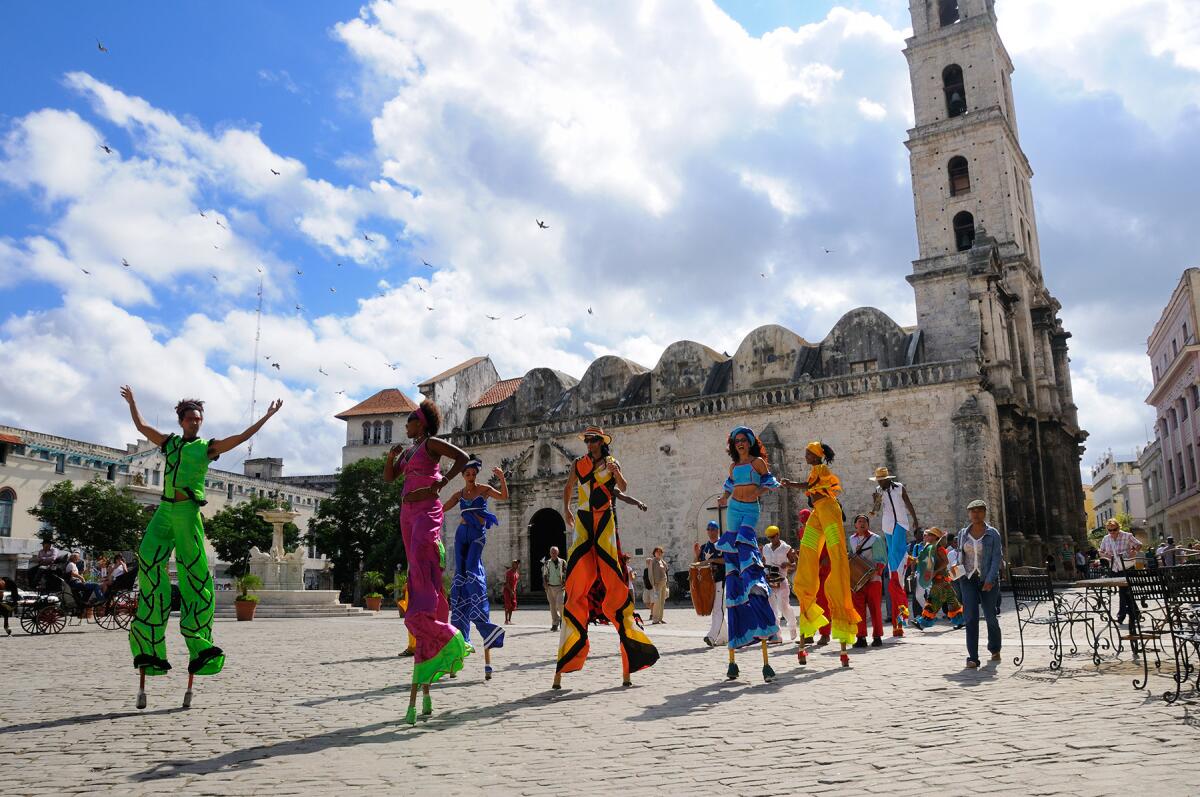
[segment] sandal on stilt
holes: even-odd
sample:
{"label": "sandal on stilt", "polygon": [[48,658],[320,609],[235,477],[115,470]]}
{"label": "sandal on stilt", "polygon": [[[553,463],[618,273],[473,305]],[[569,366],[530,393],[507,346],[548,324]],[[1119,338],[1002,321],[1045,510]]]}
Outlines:
{"label": "sandal on stilt", "polygon": [[433,710],[431,696],[426,693],[423,697],[421,716],[424,717],[432,716]]}
{"label": "sandal on stilt", "polygon": [[417,720],[416,709],[415,705],[408,708],[404,721],[411,726],[415,725]]}
{"label": "sandal on stilt", "polygon": [[803,666],[807,664],[807,654],[804,649],[797,650],[798,665]]}
{"label": "sandal on stilt", "polygon": [[764,665],[762,670],[763,674],[764,682],[768,683],[772,682],[776,678],[776,674],[773,669],[768,665]]}
{"label": "sandal on stilt", "polygon": [[738,665],[734,662],[730,662],[728,666],[727,673],[727,680],[734,680],[738,678],[739,674],[739,670]]}
{"label": "sandal on stilt", "polygon": [[490,666],[485,666],[484,672],[485,676],[485,680],[491,680],[493,672],[493,668]]}
{"label": "sandal on stilt", "polygon": [[842,667],[846,668],[850,667],[850,658],[848,654],[843,652],[840,657]]}

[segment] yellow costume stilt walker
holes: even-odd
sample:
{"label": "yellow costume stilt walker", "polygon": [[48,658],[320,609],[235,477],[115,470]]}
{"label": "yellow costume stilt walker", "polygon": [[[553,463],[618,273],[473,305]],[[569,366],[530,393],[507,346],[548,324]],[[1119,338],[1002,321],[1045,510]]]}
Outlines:
{"label": "yellow costume stilt walker", "polygon": [[[799,630],[802,645],[797,655],[802,665],[807,662],[802,640],[815,635],[827,623],[831,625],[830,636],[840,642],[842,647],[841,659],[843,666],[850,666],[846,647],[854,642],[860,616],[854,608],[849,578],[849,565],[841,506],[837,498],[841,491],[840,481],[827,465],[833,458],[833,450],[817,440],[806,446],[805,457],[811,469],[806,483],[784,483],[788,486],[800,486],[804,488],[812,504],[812,511],[805,526],[800,542],[799,561],[793,583],[793,590],[800,603]],[[816,599],[820,587],[819,564],[822,548],[828,552],[831,567],[825,582],[825,591],[830,613],[828,619]]]}

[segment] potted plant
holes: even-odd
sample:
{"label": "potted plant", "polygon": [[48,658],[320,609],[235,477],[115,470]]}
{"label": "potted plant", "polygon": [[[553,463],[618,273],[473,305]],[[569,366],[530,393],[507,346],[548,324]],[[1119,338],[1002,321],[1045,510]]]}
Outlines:
{"label": "potted plant", "polygon": [[364,592],[364,599],[365,607],[370,611],[379,611],[381,606],[382,598],[381,590],[385,583],[383,575],[377,571],[368,571],[363,573],[361,581]]}
{"label": "potted plant", "polygon": [[235,605],[236,617],[238,621],[249,621],[253,620],[256,608],[259,600],[258,596],[252,593],[251,591],[262,587],[262,581],[257,575],[247,574],[236,579],[236,586],[238,593],[235,599]]}

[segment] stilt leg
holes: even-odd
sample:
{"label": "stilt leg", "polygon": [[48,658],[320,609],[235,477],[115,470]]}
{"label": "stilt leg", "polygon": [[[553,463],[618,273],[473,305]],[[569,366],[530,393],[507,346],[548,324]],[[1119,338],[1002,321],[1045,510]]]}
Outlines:
{"label": "stilt leg", "polygon": [[735,660],[735,652],[733,648],[730,648],[728,653],[729,661],[727,672],[727,680],[735,680],[739,674],[739,669]]}
{"label": "stilt leg", "polygon": [[139,686],[136,706],[139,710],[145,708],[147,704],[147,698],[145,690],[145,680],[146,676],[145,672],[145,668],[139,668]]}
{"label": "stilt leg", "polygon": [[432,715],[433,711],[432,703],[428,683],[422,686],[423,692],[423,696],[422,709],[420,714],[423,719],[427,718]]}
{"label": "stilt leg", "polygon": [[777,676],[769,664],[767,640],[762,640],[761,645],[763,661],[763,676],[765,682],[770,683]]}
{"label": "stilt leg", "polygon": [[485,672],[485,680],[490,680],[492,676],[493,670],[491,666],[491,662],[490,649],[485,647],[484,650]]}
{"label": "stilt leg", "polygon": [[841,644],[841,656],[840,654],[841,665],[844,667],[850,667],[850,658],[847,651],[846,645],[843,641]]}
{"label": "stilt leg", "polygon": [[405,718],[405,722],[410,725],[416,725],[416,700],[419,688],[419,684],[414,682],[411,687],[410,692],[410,700],[407,712]]}
{"label": "stilt leg", "polygon": [[187,688],[184,695],[182,707],[186,709],[191,707],[193,695],[193,686],[194,674],[189,672]]}
{"label": "stilt leg", "polygon": [[632,683],[627,665],[623,664],[622,671],[622,685],[626,687],[632,686]]}

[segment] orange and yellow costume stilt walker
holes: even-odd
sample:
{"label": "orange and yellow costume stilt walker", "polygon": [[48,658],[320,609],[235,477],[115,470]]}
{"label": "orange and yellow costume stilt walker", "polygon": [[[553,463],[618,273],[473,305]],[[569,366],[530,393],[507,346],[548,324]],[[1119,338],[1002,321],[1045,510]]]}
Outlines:
{"label": "orange and yellow costume stilt walker", "polygon": [[647,636],[635,623],[633,598],[621,560],[616,516],[613,505],[613,487],[625,488],[619,464],[607,451],[612,438],[597,427],[589,427],[580,437],[588,443],[589,454],[576,460],[564,492],[565,510],[572,486],[578,487],[573,540],[569,548],[561,633],[553,688],[560,688],[561,674],[582,669],[588,654],[589,595],[597,579],[603,583],[604,595],[600,610],[618,632],[622,662],[623,685],[630,685],[630,674],[653,665],[660,655]]}
{"label": "orange and yellow costume stilt walker", "polygon": [[[849,577],[849,565],[842,509],[837,497],[842,490],[839,479],[827,465],[833,458],[833,450],[817,440],[805,447],[806,462],[812,467],[805,483],[785,482],[787,486],[803,487],[812,504],[812,511],[807,520],[800,541],[799,560],[793,583],[793,591],[799,600],[800,610],[798,621],[801,644],[798,654],[799,663],[806,664],[807,657],[803,639],[812,637],[827,623],[830,627],[830,636],[842,644],[841,663],[849,667],[849,658],[846,648],[855,641],[859,615],[854,607]],[[819,565],[823,549],[828,554],[830,569],[824,587],[829,609],[828,618],[816,599],[821,585]]]}

